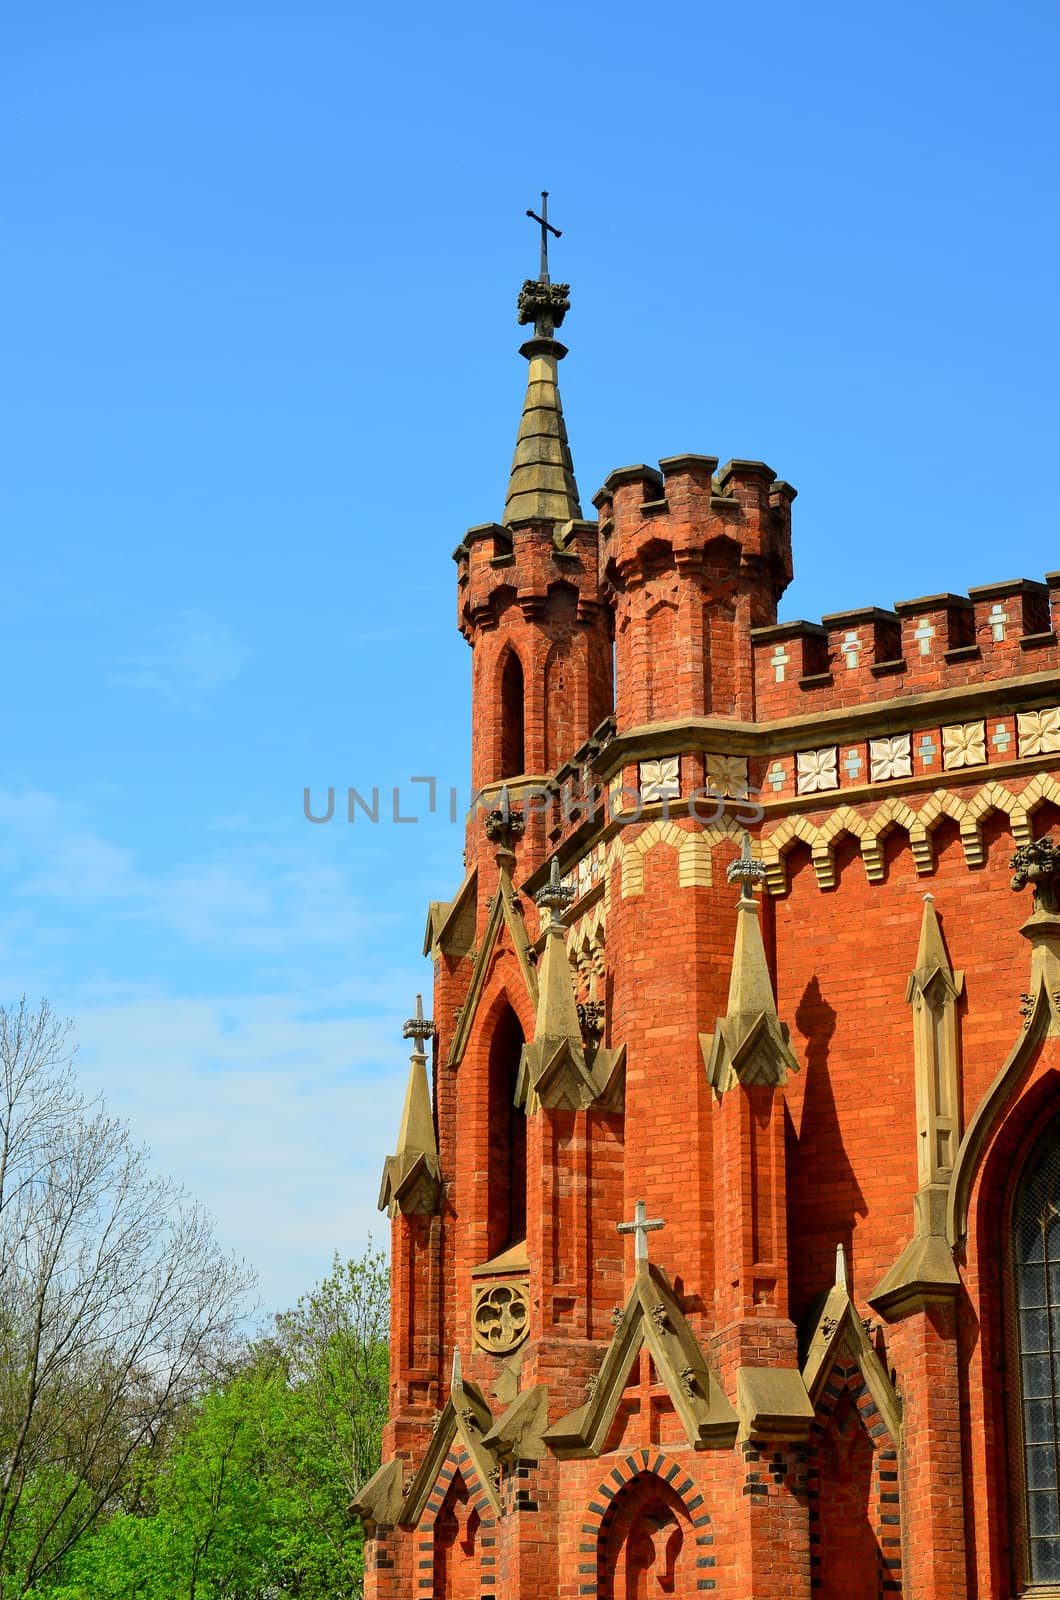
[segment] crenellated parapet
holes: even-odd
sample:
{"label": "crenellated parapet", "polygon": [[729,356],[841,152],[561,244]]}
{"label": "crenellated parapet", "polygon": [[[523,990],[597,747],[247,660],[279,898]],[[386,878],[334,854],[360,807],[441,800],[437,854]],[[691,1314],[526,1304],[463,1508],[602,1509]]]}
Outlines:
{"label": "crenellated parapet", "polygon": [[480,635],[496,628],[507,610],[514,604],[526,621],[546,620],[558,594],[565,608],[579,624],[588,625],[598,614],[601,604],[597,573],[598,529],[592,521],[569,521],[550,530],[535,526],[513,529],[491,523],[470,528],[453,554],[458,568],[458,627],[470,644],[476,644]]}
{"label": "crenellated parapet", "polygon": [[616,649],[616,717],[620,731],[644,722],[690,715],[753,716],[753,666],[747,637],[751,629],[775,622],[777,601],[791,579],[790,508],[796,492],[761,461],[731,461],[719,470],[714,456],[682,455],[663,459],[658,470],[642,464],[613,471],[594,500],[600,516],[600,561],[605,590],[613,606]]}
{"label": "crenellated parapet", "polygon": [[1060,573],[1053,572],[1042,582],[1020,579],[977,586],[966,595],[943,593],[897,602],[892,609],[869,607],[825,616],[820,623],[800,621],[755,628],[752,634],[756,714],[760,722],[960,690],[1009,678],[1029,679],[1060,670]]}

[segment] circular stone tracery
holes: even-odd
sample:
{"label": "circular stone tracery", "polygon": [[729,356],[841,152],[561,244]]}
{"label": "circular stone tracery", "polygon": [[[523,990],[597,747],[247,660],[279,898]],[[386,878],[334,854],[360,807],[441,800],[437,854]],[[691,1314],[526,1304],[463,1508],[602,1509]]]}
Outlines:
{"label": "circular stone tracery", "polygon": [[515,1283],[500,1283],[483,1287],[477,1291],[473,1319],[475,1339],[482,1349],[496,1353],[505,1353],[517,1347],[527,1335],[529,1324],[529,1303],[525,1288]]}

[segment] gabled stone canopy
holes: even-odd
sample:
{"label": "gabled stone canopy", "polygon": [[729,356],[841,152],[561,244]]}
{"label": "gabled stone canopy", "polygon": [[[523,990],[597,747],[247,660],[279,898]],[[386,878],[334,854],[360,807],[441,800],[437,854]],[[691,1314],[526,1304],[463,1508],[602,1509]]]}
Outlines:
{"label": "gabled stone canopy", "polygon": [[404,1526],[415,1526],[420,1520],[432,1489],[444,1465],[454,1439],[459,1439],[473,1463],[493,1511],[498,1514],[500,1509],[496,1480],[498,1454],[485,1443],[485,1437],[493,1425],[493,1418],[488,1404],[478,1386],[470,1380],[463,1380],[460,1353],[458,1348],[454,1353],[452,1378],[449,1398],[437,1418],[434,1433],[423,1460],[405,1495],[397,1520]]}
{"label": "gabled stone canopy", "polygon": [[590,1400],[552,1425],[544,1436],[547,1444],[558,1457],[589,1457],[601,1453],[634,1361],[642,1346],[646,1345],[691,1443],[696,1449],[731,1446],[736,1436],[739,1421],[681,1310],[667,1274],[653,1263],[640,1262],[623,1314],[599,1370]]}
{"label": "gabled stone canopy", "polygon": [[812,1402],[816,1404],[841,1347],[849,1350],[896,1445],[900,1444],[902,1433],[902,1408],[897,1393],[870,1340],[849,1292],[844,1251],[840,1245],[837,1250],[836,1281],[825,1300],[813,1327],[802,1372],[803,1382]]}
{"label": "gabled stone canopy", "polygon": [[537,1007],[539,986],[537,972],[533,964],[531,944],[521,912],[511,876],[512,855],[502,848],[497,854],[499,873],[497,888],[475,960],[465,1002],[450,1047],[447,1064],[451,1069],[458,1066],[465,1051],[485,984],[491,958],[502,932],[506,930],[532,1005]]}

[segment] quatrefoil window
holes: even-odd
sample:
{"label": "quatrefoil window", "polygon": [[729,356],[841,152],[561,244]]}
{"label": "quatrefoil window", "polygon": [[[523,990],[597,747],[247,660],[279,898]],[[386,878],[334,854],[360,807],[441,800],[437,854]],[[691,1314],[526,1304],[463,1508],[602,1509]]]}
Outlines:
{"label": "quatrefoil window", "polygon": [[473,1321],[476,1340],[483,1349],[497,1353],[504,1353],[517,1347],[527,1335],[529,1324],[529,1303],[525,1289],[519,1284],[507,1282],[482,1287],[477,1290]]}

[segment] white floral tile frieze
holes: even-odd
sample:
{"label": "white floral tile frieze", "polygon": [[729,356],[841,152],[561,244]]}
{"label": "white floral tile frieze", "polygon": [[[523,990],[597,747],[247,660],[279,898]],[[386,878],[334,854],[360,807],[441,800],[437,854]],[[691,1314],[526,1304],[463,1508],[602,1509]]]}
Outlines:
{"label": "white floral tile frieze", "polygon": [[746,797],[748,790],[748,761],[743,757],[709,754],[706,758],[706,777],[707,785],[714,793],[725,797],[740,798]]}
{"label": "white floral tile frieze", "polygon": [[837,747],[830,747],[823,749],[797,752],[797,790],[800,795],[838,788],[839,781],[838,776]]}
{"label": "white floral tile frieze", "polygon": [[676,798],[680,796],[680,786],[679,757],[673,757],[644,761],[639,764],[641,798],[644,803]]}
{"label": "white floral tile frieze", "polygon": [[1018,728],[1019,756],[1024,757],[1060,753],[1060,706],[1018,714]]}
{"label": "white floral tile frieze", "polygon": [[981,721],[942,727],[943,763],[945,769],[950,770],[985,764],[987,758],[986,749],[985,723]]}
{"label": "white floral tile frieze", "polygon": [[912,776],[911,736],[906,734],[869,740],[869,749],[871,781],[880,782]]}

